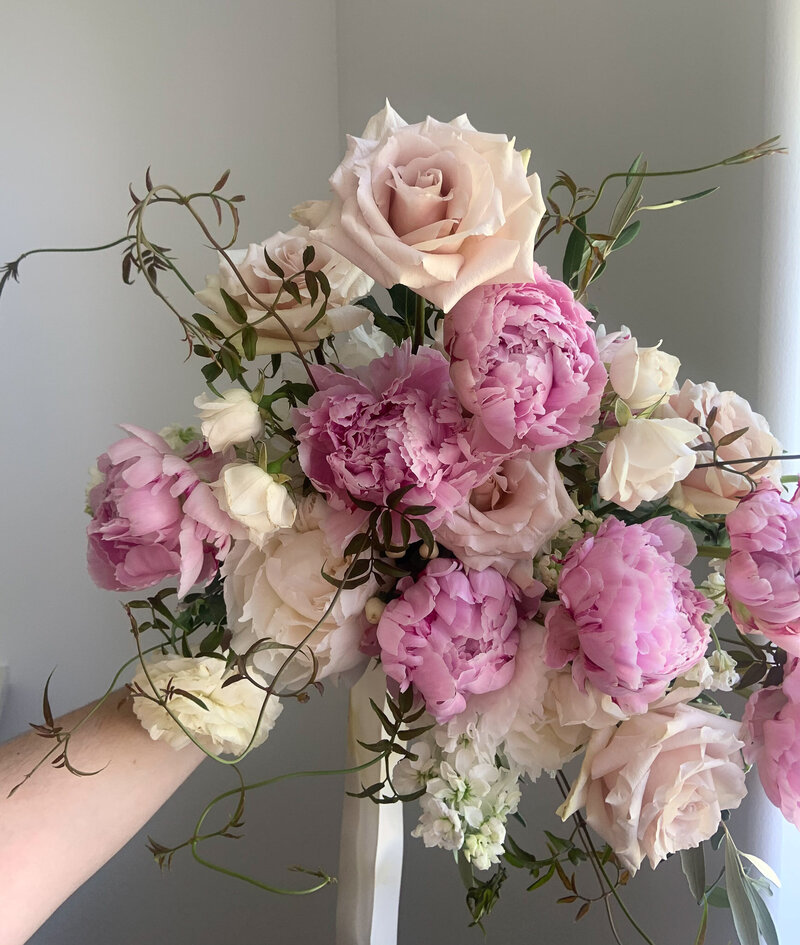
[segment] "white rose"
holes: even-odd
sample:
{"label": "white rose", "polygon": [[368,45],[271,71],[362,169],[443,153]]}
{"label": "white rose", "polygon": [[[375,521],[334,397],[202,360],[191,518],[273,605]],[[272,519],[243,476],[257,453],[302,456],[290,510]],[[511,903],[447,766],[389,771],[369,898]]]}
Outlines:
{"label": "white rose", "polygon": [[[470,290],[484,283],[528,282],[533,280],[533,243],[545,208],[537,175],[526,176],[527,156],[516,151],[505,135],[478,133],[463,115],[446,124],[429,118],[424,122],[410,126],[388,104],[370,120],[361,137],[349,137],[347,155],[329,180],[335,194],[324,220],[312,232],[312,237],[328,244],[387,287],[401,282],[446,312]],[[304,206],[302,219],[318,218],[320,208]]]}
{"label": "white rose", "polygon": [[[322,497],[315,496],[301,500],[295,528],[281,530],[269,537],[261,549],[246,542],[236,542],[223,566],[224,592],[234,651],[242,655],[259,641],[270,640],[282,645],[280,649],[261,648],[254,656],[254,664],[265,674],[274,675],[293,647],[303,642],[314,652],[319,679],[363,668],[369,659],[358,649],[368,624],[364,611],[367,600],[376,593],[377,586],[374,580],[342,591],[327,614],[337,589],[322,577],[322,570],[339,579],[346,572],[347,564],[329,545],[322,527],[329,510]],[[310,666],[302,650],[281,675],[280,687],[308,678]]]}
{"label": "white rose", "polygon": [[286,487],[277,482],[271,475],[255,464],[243,462],[225,464],[220,473],[220,478],[210,486],[222,510],[249,530],[249,538],[252,543],[261,547],[269,536],[279,529],[291,527],[295,519],[296,507]]}
{"label": "white rose", "polygon": [[[710,414],[716,411],[711,433],[716,444],[725,436],[741,430],[747,430],[732,442],[718,447],[717,458],[727,461],[780,454],[783,448],[772,434],[765,418],[754,411],[746,400],[733,391],[719,391],[713,382],[697,384],[687,380],[680,389],[656,409],[657,417],[682,417],[693,421],[698,418],[705,425]],[[670,497],[670,504],[692,516],[714,514],[728,514],[750,490],[749,482],[741,473],[753,467],[748,463],[740,463],[729,469],[715,467],[695,468],[685,480],[676,485]],[[755,480],[767,478],[780,485],[780,461],[772,461],[751,474]],[[697,464],[710,463],[714,458],[710,450],[696,450]],[[708,442],[708,436],[702,432],[694,445],[698,446]]]}
{"label": "white rose", "polygon": [[744,744],[736,737],[740,723],[681,703],[647,711],[624,722],[619,727],[597,731],[589,741],[580,772],[570,794],[557,813],[565,820],[583,806],[590,826],[608,843],[627,868],[634,873],[646,855],[654,867],[669,854],[696,846],[716,833],[723,810],[737,808],[745,795],[745,774],[739,752]]}
{"label": "white rose", "polygon": [[263,425],[258,406],[253,400],[249,392],[241,388],[234,388],[223,393],[221,399],[213,398],[204,393],[195,398],[194,405],[200,410],[201,430],[212,451],[216,453],[234,445],[244,443],[259,436],[263,431]]}
{"label": "white rose", "polygon": [[[373,284],[371,279],[332,249],[311,237],[306,227],[297,226],[288,233],[279,232],[260,244],[250,244],[247,250],[230,250],[227,254],[257,299],[267,306],[275,305],[279,315],[303,351],[310,350],[331,333],[353,328],[366,318],[369,310],[348,303],[368,292]],[[212,310],[211,319],[226,335],[233,335],[239,326],[230,318],[220,291],[222,289],[242,306],[250,323],[254,323],[258,338],[256,350],[258,354],[271,354],[297,350],[276,317],[265,318],[265,310],[247,293],[230,265],[221,256],[218,274],[206,278],[206,288],[196,294],[198,299]],[[266,265],[265,250],[282,269],[287,280],[303,270],[303,252],[309,244],[315,248],[315,257],[308,269],[323,272],[329,281],[331,292],[325,316],[310,328],[306,327],[318,315],[323,296],[319,296],[314,305],[304,278],[294,280],[300,292],[300,303],[284,291],[279,295],[282,281]],[[239,334],[232,341],[239,346]]]}
{"label": "white rose", "polygon": [[[163,697],[168,688],[183,690],[200,700],[206,708],[178,693],[168,699],[169,709],[205,750],[218,754],[241,754],[250,743],[265,697],[265,692],[245,679],[224,687],[223,683],[234,674],[226,668],[225,659],[206,657],[159,657],[146,660],[147,671],[153,684],[152,688],[141,667],[132,681],[145,692]],[[177,750],[192,742],[162,705],[142,696],[133,699],[133,710],[154,741],[162,739]],[[276,696],[270,696],[266,703],[254,745],[263,744],[284,707]]]}
{"label": "white rose", "polygon": [[679,358],[659,350],[659,346],[640,349],[635,338],[631,337],[617,347],[610,362],[609,375],[613,389],[628,405],[632,410],[641,410],[653,405],[673,390],[680,366]]}
{"label": "white rose", "polygon": [[697,454],[686,445],[694,440],[701,432],[697,425],[681,418],[666,420],[635,418],[628,422],[606,446],[599,467],[601,476],[598,486],[599,497],[612,502],[629,511],[636,509],[642,501],[652,501],[666,495],[678,481],[685,478],[695,466]]}

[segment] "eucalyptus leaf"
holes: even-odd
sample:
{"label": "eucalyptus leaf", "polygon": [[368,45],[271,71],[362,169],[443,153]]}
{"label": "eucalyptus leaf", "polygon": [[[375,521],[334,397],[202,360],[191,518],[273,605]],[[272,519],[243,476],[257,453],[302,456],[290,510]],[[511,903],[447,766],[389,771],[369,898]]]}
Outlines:
{"label": "eucalyptus leaf", "polygon": [[771,915],[769,909],[756,888],[750,883],[745,880],[745,888],[751,905],[754,910],[759,931],[766,945],[780,945],[778,935]]}
{"label": "eucalyptus leaf", "polygon": [[755,911],[745,885],[744,876],[736,848],[728,835],[725,846],[725,868],[726,886],[735,928],[741,945],[760,945],[758,924]]}
{"label": "eucalyptus leaf", "polygon": [[702,844],[694,848],[680,851],[681,866],[692,894],[698,904],[702,902],[705,894],[706,877],[704,852]]}

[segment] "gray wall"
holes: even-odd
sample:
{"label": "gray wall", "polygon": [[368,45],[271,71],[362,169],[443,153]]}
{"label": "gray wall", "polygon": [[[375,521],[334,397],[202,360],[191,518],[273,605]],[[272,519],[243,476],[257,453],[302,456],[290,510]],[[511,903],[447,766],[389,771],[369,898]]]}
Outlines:
{"label": "gray wall", "polygon": [[[468,112],[477,128],[515,134],[546,183],[560,167],[588,185],[645,151],[653,168],[702,163],[734,153],[773,132],[763,127],[764,24],[761,0],[605,0],[497,0],[491,5],[468,0],[381,2],[358,0],[139,3],[31,3],[4,11],[0,64],[7,122],[0,164],[0,260],[31,246],[101,242],[118,234],[128,206],[125,185],[152,163],[156,177],[200,188],[227,166],[245,194],[243,240],[262,238],[285,224],[285,212],[295,201],[326,194],[325,180],[343,152],[343,132],[358,133],[386,95],[409,121]],[[141,287],[120,287],[113,257],[50,257],[23,262],[21,286],[11,286],[0,313],[7,323],[4,492],[3,605],[0,658],[10,664],[12,681],[0,731],[7,738],[37,719],[43,678],[55,665],[54,706],[65,711],[92,698],[131,650],[115,596],[94,589],[84,571],[82,504],[86,466],[116,435],[114,424],[125,419],[155,428],[171,420],[190,421],[199,375],[181,360],[178,327]],[[658,341],[683,359],[686,377],[710,379],[755,399],[758,361],[762,178],[769,166],[719,170],[694,181],[655,184],[647,192],[655,198],[677,196],[719,182],[724,189],[703,202],[645,218],[641,237],[615,260],[592,298],[608,327],[624,321],[648,344]],[[332,940],[334,897],[330,890],[303,901],[271,898],[179,859],[163,878],[143,850],[144,836],[135,839],[55,915],[32,940],[38,945],[143,941],[150,934],[196,944]],[[247,820],[249,839],[225,855],[268,879],[283,880],[282,865],[297,862],[336,871],[340,783],[323,792],[309,782],[252,801]],[[448,855],[408,839],[401,915],[401,944],[481,942],[482,935],[466,927],[460,884]],[[346,698],[331,689],[322,703],[290,708],[249,768],[260,776],[302,766],[323,767],[342,760]],[[554,888],[526,895],[522,876],[512,878],[505,908],[489,921],[488,943],[612,941],[598,916],[573,927],[571,907],[554,907]],[[698,918],[674,861],[652,875],[645,867],[627,897],[662,943],[692,942]],[[208,762],[146,829],[159,840],[183,839],[204,802],[230,782]],[[548,780],[527,799],[530,845],[553,819],[554,787]],[[187,228],[167,223],[168,237],[189,253],[193,278],[214,267]],[[720,945],[733,936],[719,920],[708,940]],[[558,252],[544,257],[558,274]]]}

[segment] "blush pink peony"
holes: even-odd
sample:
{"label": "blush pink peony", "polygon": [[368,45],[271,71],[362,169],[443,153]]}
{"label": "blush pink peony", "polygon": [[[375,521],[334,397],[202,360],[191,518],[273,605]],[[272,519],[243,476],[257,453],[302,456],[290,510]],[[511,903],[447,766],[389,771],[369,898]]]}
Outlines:
{"label": "blush pink peony", "polygon": [[741,736],[745,743],[743,752],[746,762],[757,765],[759,776],[767,796],[789,822],[800,828],[800,678],[799,661],[795,658],[787,664],[782,686],[766,687],[753,694],[748,701],[743,718]]}
{"label": "blush pink peony", "polygon": [[167,578],[179,576],[179,596],[183,597],[195,584],[210,581],[227,554],[233,537],[245,537],[246,531],[222,512],[209,485],[199,477],[214,478],[225,459],[223,454],[212,457],[207,446],[189,443],[182,456],[172,450],[161,436],[135,426],[122,426],[130,435],[114,444],[98,460],[98,469],[103,478],[89,493],[88,501],[93,517],[88,529],[88,566],[90,575],[98,586],[112,590],[138,590],[152,586]]}
{"label": "blush pink peony", "polygon": [[473,488],[489,476],[496,464],[471,452],[468,421],[464,419],[449,381],[447,361],[441,354],[426,348],[412,355],[408,342],[363,368],[342,372],[323,365],[312,369],[318,388],[306,407],[294,411],[300,465],[310,480],[327,498],[332,507],[345,513],[340,534],[354,534],[369,514],[358,508],[352,499],[384,506],[392,492],[410,485],[401,505],[435,506],[424,518],[429,526],[436,529],[450,512],[462,505]]}
{"label": "blush pink peony", "polygon": [[597,419],[607,374],[599,356],[590,313],[574,299],[571,290],[538,267],[533,283],[481,286],[464,297],[445,318],[444,341],[451,358],[450,375],[462,405],[475,417],[477,447],[503,455],[522,449],[553,450],[589,436]]}
{"label": "blush pink peony", "polygon": [[425,701],[428,711],[441,723],[464,710],[470,694],[488,692],[505,686],[513,676],[515,656],[519,640],[520,592],[500,574],[491,568],[466,573],[456,560],[439,558],[429,563],[415,581],[409,576],[396,585],[400,596],[389,602],[376,629],[383,672],[400,684],[401,691],[412,685]]}
{"label": "blush pink peony", "polygon": [[725,570],[728,603],[733,617],[742,630],[760,632],[794,656],[800,656],[800,488],[790,501],[782,496],[780,489],[763,480],[756,490],[741,501],[735,510],[727,516],[726,525],[730,537],[731,551]]}
{"label": "blush pink peony", "polygon": [[530,563],[537,552],[556,532],[577,514],[577,509],[567,493],[561,476],[556,467],[554,452],[531,454],[526,452],[506,460],[492,476],[472,491],[467,502],[457,508],[436,532],[436,539],[454,553],[465,566],[476,569],[492,567],[508,577],[519,562]]}
{"label": "blush pink peony", "polygon": [[587,680],[631,712],[645,712],[649,703],[661,697],[670,681],[702,660],[710,637],[702,616],[713,606],[694,586],[690,572],[685,566],[695,554],[695,545],[687,528],[663,517],[628,526],[614,518],[608,518],[594,535],[587,535],[569,551],[557,586],[560,604],[548,611],[546,619],[547,635],[546,659],[549,665],[557,669],[571,660],[574,680],[582,688]]}

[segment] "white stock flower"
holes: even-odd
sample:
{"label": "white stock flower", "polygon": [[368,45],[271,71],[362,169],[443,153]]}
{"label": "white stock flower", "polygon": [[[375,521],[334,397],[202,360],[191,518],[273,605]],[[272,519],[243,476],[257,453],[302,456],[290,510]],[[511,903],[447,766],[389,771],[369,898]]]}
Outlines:
{"label": "white stock flower", "polygon": [[194,405],[200,410],[201,430],[212,451],[216,453],[234,445],[244,443],[259,436],[263,431],[263,424],[257,404],[253,400],[251,394],[242,388],[234,388],[223,393],[221,398],[213,398],[204,393],[195,398]]}
{"label": "white stock flower", "polygon": [[[143,669],[139,669],[132,682],[146,693],[163,697],[168,688],[182,690],[202,701],[205,709],[184,695],[176,694],[168,698],[169,709],[205,750],[215,753],[239,755],[249,746],[266,693],[245,679],[224,687],[223,683],[234,674],[227,669],[224,658],[199,657],[164,657],[150,658],[146,661],[147,671],[152,682],[151,686]],[[191,740],[163,707],[150,699],[139,696],[133,699],[133,710],[153,740],[163,740],[176,749],[184,748]],[[265,741],[283,708],[277,697],[269,696],[253,745],[258,746]]]}
{"label": "white stock flower", "polygon": [[287,489],[260,467],[252,463],[238,462],[225,465],[220,472],[220,478],[210,486],[222,510],[249,530],[250,542],[261,548],[268,537],[280,529],[290,527],[295,520],[296,507]]}
{"label": "white stock flower", "polygon": [[663,397],[673,391],[680,365],[679,359],[660,350],[660,344],[653,347],[640,349],[635,338],[631,337],[616,346],[612,353],[609,370],[609,378],[614,391],[625,401],[632,410],[640,410],[654,405]]}
{"label": "white stock flower", "polygon": [[731,691],[738,682],[740,677],[736,669],[737,665],[735,660],[724,650],[715,650],[708,659],[709,666],[712,672],[711,690],[726,691]]}
{"label": "white stock flower", "polygon": [[450,850],[462,849],[466,859],[479,869],[489,869],[502,856],[506,817],[517,809],[520,798],[519,771],[496,760],[496,744],[487,740],[475,726],[468,726],[468,732],[456,733],[447,725],[435,727],[412,745],[417,761],[401,760],[394,770],[393,781],[399,793],[411,793],[423,787],[426,792],[420,799],[422,814],[412,836],[421,837],[427,846],[437,846]]}
{"label": "white stock flower", "polygon": [[685,478],[695,466],[697,454],[687,445],[701,433],[697,425],[681,418],[667,420],[635,418],[629,421],[606,446],[600,464],[600,479],[597,490],[601,498],[610,501],[629,511],[633,511],[643,502],[663,498],[677,482]]}
{"label": "white stock flower", "polygon": [[183,427],[179,424],[171,424],[158,431],[158,435],[164,439],[172,450],[180,454],[185,446],[191,442],[201,439],[201,435],[194,427]]}

